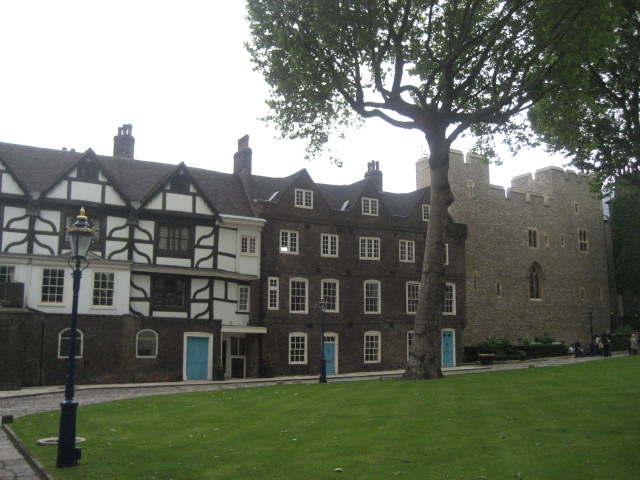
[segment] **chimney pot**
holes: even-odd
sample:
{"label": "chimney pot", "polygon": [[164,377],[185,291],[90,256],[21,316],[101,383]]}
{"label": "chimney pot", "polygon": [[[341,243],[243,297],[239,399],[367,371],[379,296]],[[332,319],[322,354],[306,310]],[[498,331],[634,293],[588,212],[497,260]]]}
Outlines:
{"label": "chimney pot", "polygon": [[122,157],[132,159],[134,158],[134,152],[135,140],[132,134],[132,124],[124,124],[122,127],[118,127],[118,135],[114,137],[114,145],[113,156]]}

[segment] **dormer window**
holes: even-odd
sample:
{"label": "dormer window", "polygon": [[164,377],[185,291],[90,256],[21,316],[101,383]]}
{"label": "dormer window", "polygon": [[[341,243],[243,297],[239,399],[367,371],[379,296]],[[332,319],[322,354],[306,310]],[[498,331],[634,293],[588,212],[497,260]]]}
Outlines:
{"label": "dormer window", "polygon": [[84,160],[78,163],[77,170],[77,175],[78,179],[84,180],[88,180],[97,181],[98,179],[98,167],[88,160]]}
{"label": "dormer window", "polygon": [[430,205],[426,204],[423,204],[422,207],[422,221],[429,221],[430,213]]}
{"label": "dormer window", "polygon": [[366,198],[362,198],[362,214],[372,216],[378,216],[378,199]]}
{"label": "dormer window", "polygon": [[171,192],[180,193],[189,193],[190,189],[190,182],[184,175],[178,175],[171,178],[169,188]]}
{"label": "dormer window", "polygon": [[313,190],[297,189],[296,187],[295,192],[295,207],[302,208],[313,209]]}

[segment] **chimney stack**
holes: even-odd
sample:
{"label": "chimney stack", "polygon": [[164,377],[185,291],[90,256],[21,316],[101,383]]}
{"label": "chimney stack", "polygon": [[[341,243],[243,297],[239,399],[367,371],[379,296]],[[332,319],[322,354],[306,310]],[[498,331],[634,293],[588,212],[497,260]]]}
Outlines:
{"label": "chimney stack", "polygon": [[135,140],[132,134],[132,124],[125,124],[121,127],[118,127],[118,135],[114,137],[114,143],[113,156],[122,157],[130,159],[134,159],[134,150]]}
{"label": "chimney stack", "polygon": [[372,161],[368,163],[368,170],[365,174],[365,179],[370,179],[373,183],[377,191],[383,191],[383,175],[379,168],[379,161]]}
{"label": "chimney stack", "polygon": [[246,135],[238,140],[238,151],[234,155],[234,173],[238,173],[245,170],[251,175],[252,163],[252,151],[249,145],[249,135]]}

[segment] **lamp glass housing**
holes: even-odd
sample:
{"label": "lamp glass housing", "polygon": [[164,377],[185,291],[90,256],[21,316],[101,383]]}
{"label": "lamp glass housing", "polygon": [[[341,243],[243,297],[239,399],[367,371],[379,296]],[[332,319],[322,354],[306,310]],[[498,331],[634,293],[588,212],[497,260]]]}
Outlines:
{"label": "lamp glass housing", "polygon": [[91,243],[92,243],[94,230],[90,225],[87,218],[84,214],[84,208],[83,208],[73,225],[68,230],[71,249],[72,258],[77,259],[84,259],[87,257]]}

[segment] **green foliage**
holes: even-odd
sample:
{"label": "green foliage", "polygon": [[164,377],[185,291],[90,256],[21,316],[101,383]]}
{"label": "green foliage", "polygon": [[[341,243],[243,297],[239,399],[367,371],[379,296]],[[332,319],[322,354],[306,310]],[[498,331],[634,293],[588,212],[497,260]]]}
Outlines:
{"label": "green foliage", "polygon": [[633,419],[640,406],[637,384],[640,358],[627,356],[556,367],[451,376],[439,382],[370,381],[264,387],[141,398],[80,407],[78,413],[78,435],[87,438],[79,466],[55,470],[55,447],[35,445],[36,439],[57,436],[58,411],[18,418],[11,426],[57,480],[101,479],[140,480],[284,479],[316,479],[443,478],[461,478],[573,480],[600,479],[636,480],[639,467],[637,452],[638,425]]}
{"label": "green foliage", "polygon": [[600,190],[602,186],[611,187],[610,181],[612,177],[627,177],[640,186],[640,103],[638,95],[640,88],[640,0],[612,0],[611,7],[601,12],[602,28],[596,38],[604,48],[594,49],[592,58],[584,57],[581,67],[553,81],[552,93],[530,111],[530,119],[534,128],[551,151],[564,153],[579,170],[595,172],[596,190]]}
{"label": "green foliage", "polygon": [[555,338],[551,336],[548,332],[542,333],[544,334],[534,336],[534,342],[546,345],[554,343],[556,340]]}
{"label": "green foliage", "polygon": [[356,117],[381,119],[396,127],[419,130],[425,133],[430,147],[446,139],[448,146],[459,135],[469,129],[482,140],[478,148],[486,153],[493,151],[488,138],[498,131],[520,131],[519,122],[512,121],[512,117],[538,101],[548,92],[547,81],[573,75],[592,51],[599,51],[607,2],[599,0],[549,0],[544,2],[487,0],[390,2],[381,0],[328,2],[324,0],[247,0],[252,39],[247,47],[256,66],[272,89],[269,105],[274,113],[268,118],[277,124],[285,137],[310,139],[310,153],[319,153],[332,132],[339,131]]}
{"label": "green foliage", "polygon": [[620,181],[615,196],[611,203],[611,226],[613,241],[615,249],[616,277],[616,284],[619,289],[640,289],[640,188]]}
{"label": "green foliage", "polygon": [[496,355],[511,355],[515,354],[516,350],[509,340],[501,337],[491,336],[486,339],[480,344],[480,351],[484,353],[492,353]]}

